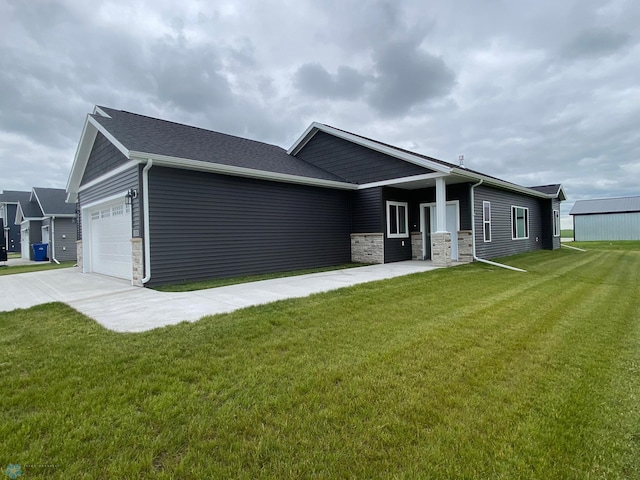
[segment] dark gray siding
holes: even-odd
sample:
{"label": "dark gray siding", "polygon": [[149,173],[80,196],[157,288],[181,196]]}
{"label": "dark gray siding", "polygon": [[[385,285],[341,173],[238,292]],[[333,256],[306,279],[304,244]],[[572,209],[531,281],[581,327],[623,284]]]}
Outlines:
{"label": "dark gray siding", "polygon": [[[76,260],[76,218],[55,218],[53,229],[50,228],[50,236],[54,237],[53,242],[53,248],[55,248],[55,253],[54,257],[59,261],[69,261]],[[52,258],[53,252],[49,253],[49,257]],[[52,243],[50,239],[50,245]]]}
{"label": "dark gray siding", "polygon": [[322,132],[317,132],[295,157],[297,157],[338,176],[350,182],[361,184],[421,174],[431,173],[431,170],[398,159]]}
{"label": "dark gray siding", "polygon": [[83,185],[116,168],[124,163],[128,160],[105,136],[98,132],[89,157],[81,183]]}
{"label": "dark gray siding", "polygon": [[386,216],[387,214],[386,201],[410,202],[410,191],[400,189],[385,187],[383,190],[383,202],[384,220],[383,231],[385,232],[384,239],[384,261],[387,263],[407,260],[411,260],[411,243],[410,236],[403,238],[387,238],[387,231]]}
{"label": "dark gray siding", "polygon": [[376,187],[353,192],[353,200],[352,233],[380,233],[386,230],[384,224],[385,221],[382,191],[382,187]]}
{"label": "dark gray siding", "polygon": [[6,213],[7,223],[6,227],[9,227],[8,242],[8,252],[21,252],[20,233],[20,225],[15,225],[15,218],[16,214],[17,206],[16,204],[6,204]]}
{"label": "dark gray siding", "polygon": [[560,236],[556,237],[553,236],[553,210],[560,210],[560,201],[557,199],[540,199],[541,207],[541,215],[543,243],[543,248],[548,249],[555,249],[560,248]]}
{"label": "dark gray siding", "polygon": [[[137,166],[120,173],[111,178],[78,193],[78,208],[80,212],[84,205],[91,203],[96,202],[114,195],[123,193],[132,188],[139,189],[140,166]],[[140,200],[140,195],[133,201],[132,208],[132,227],[134,232],[141,231]],[[78,239],[82,239],[81,220],[78,223]]]}
{"label": "dark gray siding", "polygon": [[148,286],[209,278],[218,278],[341,264],[350,261],[351,203],[350,192],[166,168],[154,167],[149,172],[149,182],[151,279]]}
{"label": "dark gray siding", "polygon": [[[475,226],[476,256],[487,259],[501,257],[536,250],[543,248],[542,209],[540,199],[516,193],[483,186],[475,188]],[[529,239],[512,240],[511,211],[512,206],[525,207],[529,209]],[[483,239],[482,210],[484,201],[490,201],[492,219],[491,242],[485,243]]]}
{"label": "dark gray siding", "polygon": [[[561,248],[561,230],[558,237],[553,237],[552,246],[553,249],[557,249]],[[560,211],[561,207],[561,201],[558,199],[553,199],[552,202],[552,209],[556,209],[557,210],[561,213]],[[562,228],[561,224],[560,226],[560,230]]]}

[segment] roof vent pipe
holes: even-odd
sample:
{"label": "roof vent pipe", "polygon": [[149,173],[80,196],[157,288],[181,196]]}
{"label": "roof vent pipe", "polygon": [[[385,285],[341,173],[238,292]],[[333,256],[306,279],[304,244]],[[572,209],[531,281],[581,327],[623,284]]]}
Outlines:
{"label": "roof vent pipe", "polygon": [[466,168],[464,164],[464,156],[465,155],[461,154],[459,156],[459,166],[462,168]]}

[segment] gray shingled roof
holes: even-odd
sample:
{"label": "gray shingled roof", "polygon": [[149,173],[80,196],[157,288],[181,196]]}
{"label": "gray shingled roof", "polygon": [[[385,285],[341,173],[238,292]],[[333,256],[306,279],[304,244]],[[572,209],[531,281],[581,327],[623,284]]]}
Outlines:
{"label": "gray shingled roof", "polygon": [[76,204],[66,203],[66,193],[65,189],[46,188],[34,187],[33,191],[35,192],[42,208],[42,212],[45,216],[68,215],[74,215],[76,211]]}
{"label": "gray shingled roof", "polygon": [[35,198],[31,201],[28,197],[26,201],[22,199],[19,202],[22,212],[24,218],[42,218],[43,214]]}
{"label": "gray shingled roof", "polygon": [[538,191],[542,193],[553,195],[557,194],[561,186],[560,184],[554,184],[550,185],[536,186],[529,187],[530,189]]}
{"label": "gray shingled roof", "polygon": [[15,203],[19,203],[21,200],[28,201],[32,192],[16,191],[12,191],[4,190],[0,195],[0,203],[6,203],[4,202]]}
{"label": "gray shingled roof", "polygon": [[640,196],[635,196],[633,197],[612,198],[604,199],[580,200],[575,203],[572,209],[568,214],[572,215],[610,213],[640,212]]}
{"label": "gray shingled roof", "polygon": [[346,182],[342,178],[299,159],[287,154],[283,148],[273,145],[194,127],[100,106],[99,108],[112,118],[107,118],[97,114],[91,116],[121,143],[127,150],[226,165],[333,181]]}

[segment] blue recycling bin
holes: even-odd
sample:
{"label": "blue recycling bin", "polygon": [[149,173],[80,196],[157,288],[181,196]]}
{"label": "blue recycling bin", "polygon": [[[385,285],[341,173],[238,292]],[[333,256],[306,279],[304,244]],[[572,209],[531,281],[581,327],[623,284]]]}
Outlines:
{"label": "blue recycling bin", "polygon": [[32,245],[34,252],[34,260],[37,261],[46,261],[47,259],[47,254],[48,244],[44,243],[39,243],[41,244],[34,244]]}

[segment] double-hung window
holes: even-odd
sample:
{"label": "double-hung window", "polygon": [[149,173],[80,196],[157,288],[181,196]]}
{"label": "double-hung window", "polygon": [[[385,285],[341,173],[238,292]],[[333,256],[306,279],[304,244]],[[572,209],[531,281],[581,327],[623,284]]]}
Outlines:
{"label": "double-hung window", "polygon": [[484,242],[491,242],[491,204],[487,201],[483,201],[483,234]]}
{"label": "double-hung window", "polygon": [[511,209],[512,237],[512,239],[525,239],[529,238],[529,227],[528,208],[524,207],[512,206]]}
{"label": "double-hung window", "polygon": [[405,202],[401,202],[387,201],[387,238],[406,238],[409,236],[408,231],[408,204]]}
{"label": "double-hung window", "polygon": [[553,236],[556,237],[560,236],[561,231],[560,222],[560,214],[559,210],[555,209],[553,211]]}

